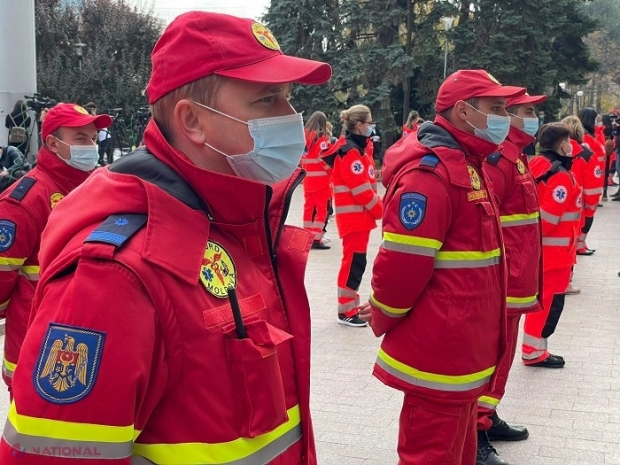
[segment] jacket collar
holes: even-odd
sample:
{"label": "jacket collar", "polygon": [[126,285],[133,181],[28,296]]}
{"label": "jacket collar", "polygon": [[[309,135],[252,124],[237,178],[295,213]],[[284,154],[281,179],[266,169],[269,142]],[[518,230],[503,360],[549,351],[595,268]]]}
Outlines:
{"label": "jacket collar", "polygon": [[518,147],[519,151],[521,151],[527,146],[534,142],[535,138],[516,128],[511,126],[507,140],[513,144]]}
{"label": "jacket collar", "polygon": [[92,172],[85,172],[77,169],[70,166],[56,154],[52,152],[44,146],[40,150],[37,157],[37,168],[42,172],[49,176],[60,190],[62,194],[66,195],[87,179]]}

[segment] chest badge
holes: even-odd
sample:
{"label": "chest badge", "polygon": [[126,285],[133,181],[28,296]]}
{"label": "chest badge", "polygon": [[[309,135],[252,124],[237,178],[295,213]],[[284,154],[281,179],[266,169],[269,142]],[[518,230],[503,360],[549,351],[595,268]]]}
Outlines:
{"label": "chest badge", "polygon": [[235,265],[231,257],[224,247],[213,241],[208,241],[204,254],[201,270],[200,278],[207,291],[216,297],[225,299],[228,295],[228,289],[236,287],[237,281]]}
{"label": "chest badge", "polygon": [[53,193],[50,198],[50,206],[52,210],[55,208],[55,207],[64,197],[61,193],[57,192],[55,193]]}
{"label": "chest badge", "polygon": [[523,162],[519,159],[517,161],[517,168],[518,172],[522,175],[525,174],[525,166]]}
{"label": "chest badge", "polygon": [[471,185],[474,190],[480,190],[481,186],[481,184],[479,176],[475,169],[471,166],[468,166],[468,169]]}

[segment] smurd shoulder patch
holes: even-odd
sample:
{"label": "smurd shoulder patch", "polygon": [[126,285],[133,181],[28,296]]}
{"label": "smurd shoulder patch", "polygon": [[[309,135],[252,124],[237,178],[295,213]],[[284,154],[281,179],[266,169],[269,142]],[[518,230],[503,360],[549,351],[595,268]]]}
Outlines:
{"label": "smurd shoulder patch", "polygon": [[204,253],[200,277],[201,281],[209,293],[219,298],[227,298],[229,288],[235,288],[237,283],[236,268],[235,264],[227,250],[221,245],[213,241],[208,241],[207,246]]}
{"label": "smurd shoulder patch", "polygon": [[0,222],[0,253],[4,252],[10,248],[13,244],[15,239],[17,226],[13,221],[1,219]]}
{"label": "smurd shoulder patch", "polygon": [[109,217],[88,236],[84,242],[101,242],[110,244],[119,247],[145,225],[147,221],[147,215],[139,214],[122,214],[118,215],[112,215]]}
{"label": "smurd shoulder patch", "polygon": [[401,195],[399,208],[400,212],[400,222],[407,230],[412,230],[420,225],[424,219],[427,203],[427,197],[419,193],[414,192],[412,193],[405,193]]}
{"label": "smurd shoulder patch", "polygon": [[33,377],[34,386],[39,395],[50,402],[63,404],[76,402],[86,396],[91,390],[95,383],[100,366],[101,356],[105,337],[104,333],[86,329],[61,325],[50,323],[48,330],[43,341]]}

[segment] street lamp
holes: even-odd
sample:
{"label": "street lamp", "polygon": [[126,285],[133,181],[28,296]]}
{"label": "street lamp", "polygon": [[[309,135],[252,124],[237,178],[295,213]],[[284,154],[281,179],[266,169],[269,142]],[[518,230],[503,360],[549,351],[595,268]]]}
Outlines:
{"label": "street lamp", "polygon": [[578,98],[578,109],[576,110],[580,111],[582,103],[582,100],[581,100],[584,94],[585,93],[581,90],[578,90],[576,94]]}
{"label": "street lamp", "polygon": [[82,71],[83,65],[82,67],[83,53],[83,48],[86,47],[86,44],[79,42],[72,45],[75,47],[76,53],[78,57],[79,61],[79,70]]}
{"label": "street lamp", "polygon": [[448,47],[448,33],[451,29],[453,25],[455,18],[451,17],[442,17],[441,20],[444,26],[444,29],[446,33],[445,44],[444,67],[444,72],[443,76],[445,81],[447,70]]}

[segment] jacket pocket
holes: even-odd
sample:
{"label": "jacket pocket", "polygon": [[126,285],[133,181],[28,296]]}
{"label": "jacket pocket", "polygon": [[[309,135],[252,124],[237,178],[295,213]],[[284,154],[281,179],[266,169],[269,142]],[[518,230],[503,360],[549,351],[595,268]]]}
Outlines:
{"label": "jacket pocket", "polygon": [[456,306],[450,305],[447,312],[446,319],[440,340],[436,352],[439,358],[446,361],[454,361],[456,358],[463,357],[466,352],[473,350],[468,345],[466,338],[465,327],[467,316],[467,311]]}
{"label": "jacket pocket", "polygon": [[494,209],[490,202],[479,202],[478,205],[481,210],[481,251],[486,252],[496,249],[500,246],[498,232],[499,229],[498,222]]}
{"label": "jacket pocket", "polygon": [[525,201],[526,213],[533,213],[538,211],[539,209],[537,194],[535,184],[531,179],[527,178],[523,178],[519,180],[522,187]]}
{"label": "jacket pocket", "polygon": [[257,321],[247,322],[245,326],[247,338],[238,339],[234,324],[224,328],[227,365],[231,379],[240,432],[240,437],[252,438],[270,432],[288,420],[282,376],[278,359],[278,347],[293,336],[271,325],[262,319]]}

